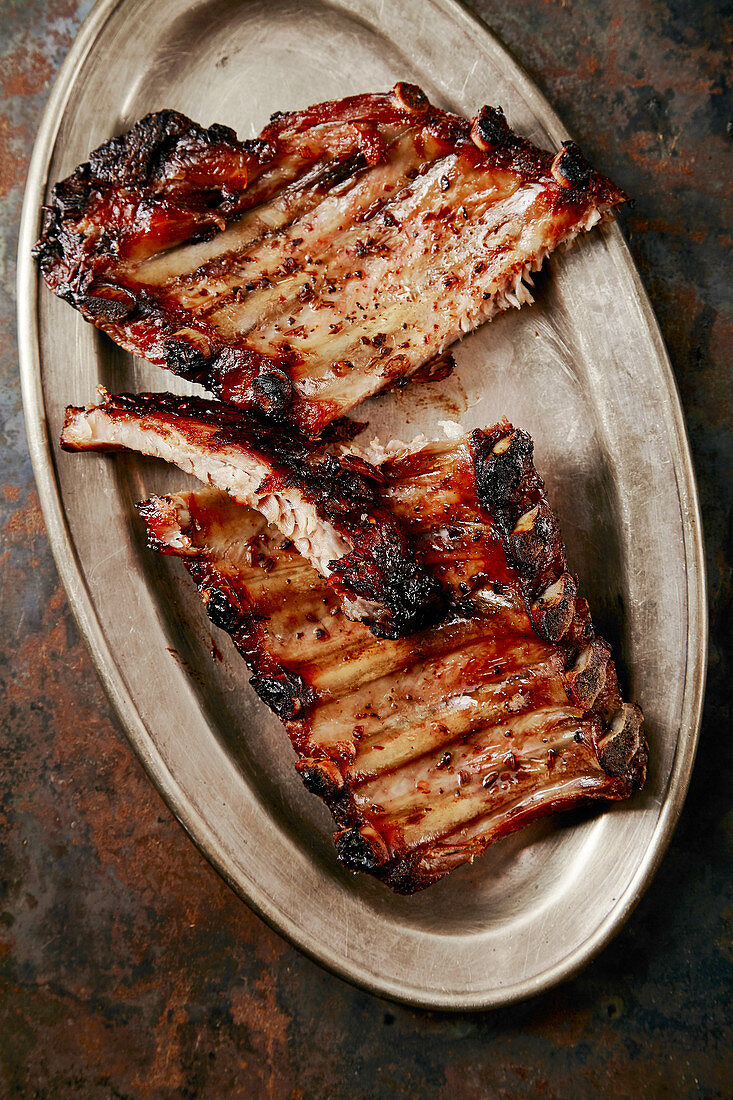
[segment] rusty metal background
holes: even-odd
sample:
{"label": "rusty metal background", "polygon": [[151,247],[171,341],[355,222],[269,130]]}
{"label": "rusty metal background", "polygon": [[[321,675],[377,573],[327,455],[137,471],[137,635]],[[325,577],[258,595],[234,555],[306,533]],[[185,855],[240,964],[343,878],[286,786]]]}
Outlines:
{"label": "rusty metal background", "polygon": [[[9,1091],[53,1090],[53,1094],[144,1094],[155,1089],[214,1095],[228,1084],[237,1095],[258,1088],[271,1095],[406,1095],[421,1082],[428,1093],[531,1095],[541,1087],[570,1096],[588,1089],[723,1093],[727,1079],[725,1001],[729,968],[723,919],[730,894],[724,875],[725,834],[720,830],[730,745],[719,736],[728,721],[722,643],[730,590],[722,544],[730,453],[723,419],[728,383],[721,370],[730,324],[724,309],[724,239],[720,206],[726,184],[720,12],[705,4],[690,15],[631,10],[623,30],[609,11],[523,4],[485,12],[550,91],[552,99],[595,160],[640,199],[626,223],[674,356],[701,465],[703,497],[712,536],[711,571],[714,595],[711,710],[715,737],[703,745],[693,801],[658,880],[621,940],[569,986],[520,1009],[456,1020],[391,1008],[341,985],[286,948],[233,900],[156,815],[154,799],[115,738],[56,585],[30,492],[10,372],[3,391],[8,461],[5,588],[8,748],[3,760],[4,847],[3,1064]],[[25,160],[47,79],[68,39],[68,10],[30,8],[21,17],[11,10],[5,24],[10,44],[1,73],[5,97],[1,149],[10,244]],[[249,945],[252,957],[229,968],[233,943]],[[49,34],[43,49],[32,47],[43,29]],[[23,32],[32,25],[36,37],[24,45]],[[156,857],[156,839],[170,848]]]}

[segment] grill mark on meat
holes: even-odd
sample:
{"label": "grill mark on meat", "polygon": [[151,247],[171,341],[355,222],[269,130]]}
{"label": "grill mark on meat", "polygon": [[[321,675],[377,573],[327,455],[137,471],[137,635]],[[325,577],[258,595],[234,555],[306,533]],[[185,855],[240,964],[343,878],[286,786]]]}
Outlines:
{"label": "grill mark on meat", "polygon": [[281,116],[266,127],[258,140],[240,143],[226,126],[204,128],[172,110],[147,116],[126,133],[106,143],[53,190],[35,253],[47,285],[126,349],[204,385],[222,399],[287,419],[312,436],[370,395],[414,373],[499,310],[531,302],[531,275],[554,248],[594,225],[626,198],[611,182],[588,168],[576,147],[567,145],[555,157],[512,133],[499,109],[486,108],[471,122],[426,104],[418,111],[409,105],[397,87],[391,93],[357,96]]}
{"label": "grill mark on meat", "polygon": [[[430,543],[444,518],[439,506],[421,513],[417,505],[449,488],[454,507],[474,519],[452,533],[453,565],[441,581],[455,596],[447,620],[406,638],[374,640],[363,625],[339,616],[335,593],[261,517],[212,489],[153,499],[140,506],[152,547],[182,557],[207,603],[207,592],[222,585],[241,616],[229,631],[255,677],[255,690],[271,684],[269,703],[284,720],[306,785],[326,800],[336,820],[336,851],[347,866],[374,874],[398,892],[412,893],[480,854],[487,845],[538,817],[594,799],[625,799],[644,782],[647,752],[638,708],[622,701],[608,646],[595,635],[587,604],[576,592],[546,593],[568,575],[564,546],[533,461],[531,438],[505,421],[454,443],[430,445],[382,461],[383,498],[417,538]],[[461,588],[461,555],[475,553],[475,526],[491,531],[491,552],[468,598]],[[497,561],[497,539],[505,557],[498,581],[490,574]],[[565,600],[563,615],[549,614]]]}
{"label": "grill mark on meat", "polygon": [[[318,278],[323,285],[330,280],[322,276],[311,257],[316,256],[319,267],[324,267],[327,259],[339,251],[346,231],[340,223],[347,222],[349,227],[360,214],[377,186],[381,189],[399,187],[404,177],[405,156],[400,154],[399,143],[395,142],[392,163],[373,168],[368,181],[360,177],[368,165],[362,156],[349,158],[349,173],[339,172],[337,192],[324,197],[321,184],[327,171],[335,178],[335,169],[341,168],[343,162],[328,165],[318,173],[296,207],[288,203],[289,219],[273,225],[274,199],[266,211],[255,210],[249,217],[264,226],[260,234],[229,251],[217,251],[212,259],[202,264],[187,278],[179,275],[173,283],[167,281],[159,285],[162,290],[206,291],[204,301],[192,306],[199,317],[211,316],[234,301],[242,303],[237,332],[242,337],[257,324],[299,306],[296,295],[306,281]],[[254,281],[245,294],[231,294],[231,288],[242,278]],[[165,270],[177,256],[186,269],[185,258],[179,249],[173,256],[165,256],[156,263]],[[240,234],[247,222],[246,214],[229,232]],[[261,300],[275,299],[275,309],[268,310]],[[288,284],[292,284],[288,302],[282,296]],[[145,271],[146,280],[152,278],[149,261]]]}

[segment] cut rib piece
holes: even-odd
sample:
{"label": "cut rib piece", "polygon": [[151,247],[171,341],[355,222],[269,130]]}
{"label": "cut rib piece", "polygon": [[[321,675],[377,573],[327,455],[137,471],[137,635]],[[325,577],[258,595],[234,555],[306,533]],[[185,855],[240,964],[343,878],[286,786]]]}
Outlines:
{"label": "cut rib piece", "polygon": [[475,432],[458,443],[434,445],[384,462],[385,496],[433,556],[433,564],[455,597],[451,618],[408,638],[375,641],[362,624],[344,619],[334,592],[264,519],[213,489],[152,499],[139,506],[153,549],[183,557],[213,622],[229,632],[249,666],[255,691],[283,719],[299,758],[296,766],[307,787],[328,803],[336,822],[335,844],[345,866],[372,873],[400,893],[416,891],[479,854],[490,843],[541,816],[595,799],[624,799],[643,784],[647,757],[640,708],[622,701],[608,645],[595,635],[588,609],[568,572],[561,538],[533,463],[530,437],[503,422],[488,432]]}
{"label": "cut rib piece", "polygon": [[207,387],[223,400],[289,419],[312,436],[370,395],[411,374],[499,310],[531,301],[530,275],[553,249],[595,224],[626,198],[609,180],[590,170],[576,146],[567,142],[557,155],[538,149],[511,131],[500,109],[484,107],[473,123],[433,107],[417,87],[399,83],[391,93],[357,96],[274,117],[258,140],[241,142],[224,126],[204,129],[172,110],[147,116],[126,133],[102,146],[53,191],[35,253],[48,286],[125,348]]}
{"label": "cut rib piece", "polygon": [[203,481],[229,493],[237,502],[255,507],[332,583],[349,617],[367,620],[376,634],[398,635],[415,629],[433,613],[441,587],[422,566],[397,517],[381,500],[382,473],[356,455],[336,457],[297,433],[284,429],[252,410],[248,412],[217,402],[159,394],[109,396],[103,391],[102,405],[67,409],[60,445],[67,450],[130,450],[166,460]]}

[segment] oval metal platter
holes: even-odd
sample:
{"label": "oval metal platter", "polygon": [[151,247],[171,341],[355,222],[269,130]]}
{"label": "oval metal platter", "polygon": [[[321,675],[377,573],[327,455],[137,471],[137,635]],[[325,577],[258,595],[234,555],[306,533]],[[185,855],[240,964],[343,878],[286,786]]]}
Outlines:
{"label": "oval metal platter", "polygon": [[652,755],[646,791],[623,805],[541,823],[494,846],[479,860],[412,898],[396,897],[378,883],[337,867],[326,809],[300,785],[285,732],[249,689],[247,669],[223,634],[215,638],[181,564],[146,551],[132,502],[186,485],[185,476],[150,459],[61,454],[55,447],[66,403],[88,404],[100,382],[112,391],[184,388],[171,375],[124,354],[40,285],[30,255],[48,186],[85,159],[92,148],[154,108],[175,107],[207,125],[217,120],[253,137],[273,111],[391,85],[399,78],[418,82],[438,104],[469,115],[485,102],[503,105],[513,127],[542,146],[556,145],[568,135],[543,98],[491,34],[452,0],[337,0],[304,4],[280,0],[104,0],[92,12],[60,74],[39,133],[29,178],[20,246],[19,298],[22,374],[31,452],[50,538],[68,595],[129,739],[160,792],[203,852],[247,902],[285,936],[338,974],[382,995],[420,1006],[460,1009],[494,1006],[530,996],[573,974],[616,933],[649,882],[678,818],[694,756],[704,679],[706,640],[703,558],[694,480],[677,391],[657,326],[620,231],[612,225],[590,234],[571,251],[553,258],[534,305],[502,316],[469,337],[455,350],[459,368],[448,381],[374,399],[362,410],[382,439],[440,435],[439,420],[485,427],[504,414],[535,437],[537,461],[561,520],[570,555],[601,631],[614,643],[627,693],[644,707]]}

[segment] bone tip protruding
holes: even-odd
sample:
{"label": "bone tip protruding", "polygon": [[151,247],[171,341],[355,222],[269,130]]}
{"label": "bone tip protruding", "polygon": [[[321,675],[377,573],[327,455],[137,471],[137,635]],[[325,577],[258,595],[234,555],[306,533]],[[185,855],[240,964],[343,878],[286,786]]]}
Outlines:
{"label": "bone tip protruding", "polygon": [[409,112],[421,114],[427,112],[429,105],[428,97],[418,85],[401,81],[396,83],[392,91],[392,95],[396,103],[400,108]]}
{"label": "bone tip protruding", "polygon": [[520,516],[516,522],[510,536],[510,544],[515,558],[525,567],[536,567],[551,547],[555,527],[550,512],[538,502],[535,506]]}
{"label": "bone tip protruding", "polygon": [[561,150],[555,155],[550,168],[550,172],[555,181],[562,187],[566,189],[587,187],[590,178],[591,168],[578,145],[572,141],[564,141]]}
{"label": "bone tip protruding", "polygon": [[512,534],[517,535],[529,534],[534,531],[541,505],[537,504],[531,509],[519,517],[515,524]]}
{"label": "bone tip protruding", "polygon": [[510,448],[516,434],[517,433],[513,432],[512,433],[504,436],[497,441],[492,449],[492,453],[496,455],[501,455],[506,453]]}
{"label": "bone tip protruding", "polygon": [[559,578],[545,589],[531,605],[532,618],[538,630],[548,641],[560,641],[569,628],[573,619],[577,589],[574,578],[564,572]]}
{"label": "bone tip protruding", "polygon": [[376,829],[368,825],[363,825],[359,827],[353,827],[335,835],[335,844],[339,858],[343,864],[351,870],[362,871],[374,871],[389,860],[390,854],[386,844]]}
{"label": "bone tip protruding", "polygon": [[632,763],[645,745],[642,731],[643,717],[642,711],[636,704],[624,703],[611,721],[607,732],[598,743],[598,760],[608,775],[617,777],[626,775]]}
{"label": "bone tip protruding", "polygon": [[471,141],[483,152],[491,152],[506,144],[511,136],[511,132],[501,107],[493,107],[486,105],[473,120],[470,133]]}
{"label": "bone tip protruding", "polygon": [[296,768],[306,788],[311,792],[327,800],[334,797],[344,788],[345,782],[340,770],[332,760],[306,757],[296,763]]}
{"label": "bone tip protruding", "polygon": [[571,700],[583,710],[589,710],[595,702],[605,683],[608,663],[610,659],[610,651],[607,645],[600,640],[596,640],[580,651],[573,665],[565,674],[565,679]]}
{"label": "bone tip protruding", "polygon": [[93,430],[86,415],[94,406],[87,407],[67,406],[65,410],[64,419],[59,441],[61,448],[68,451],[73,451],[82,449],[93,441]]}

